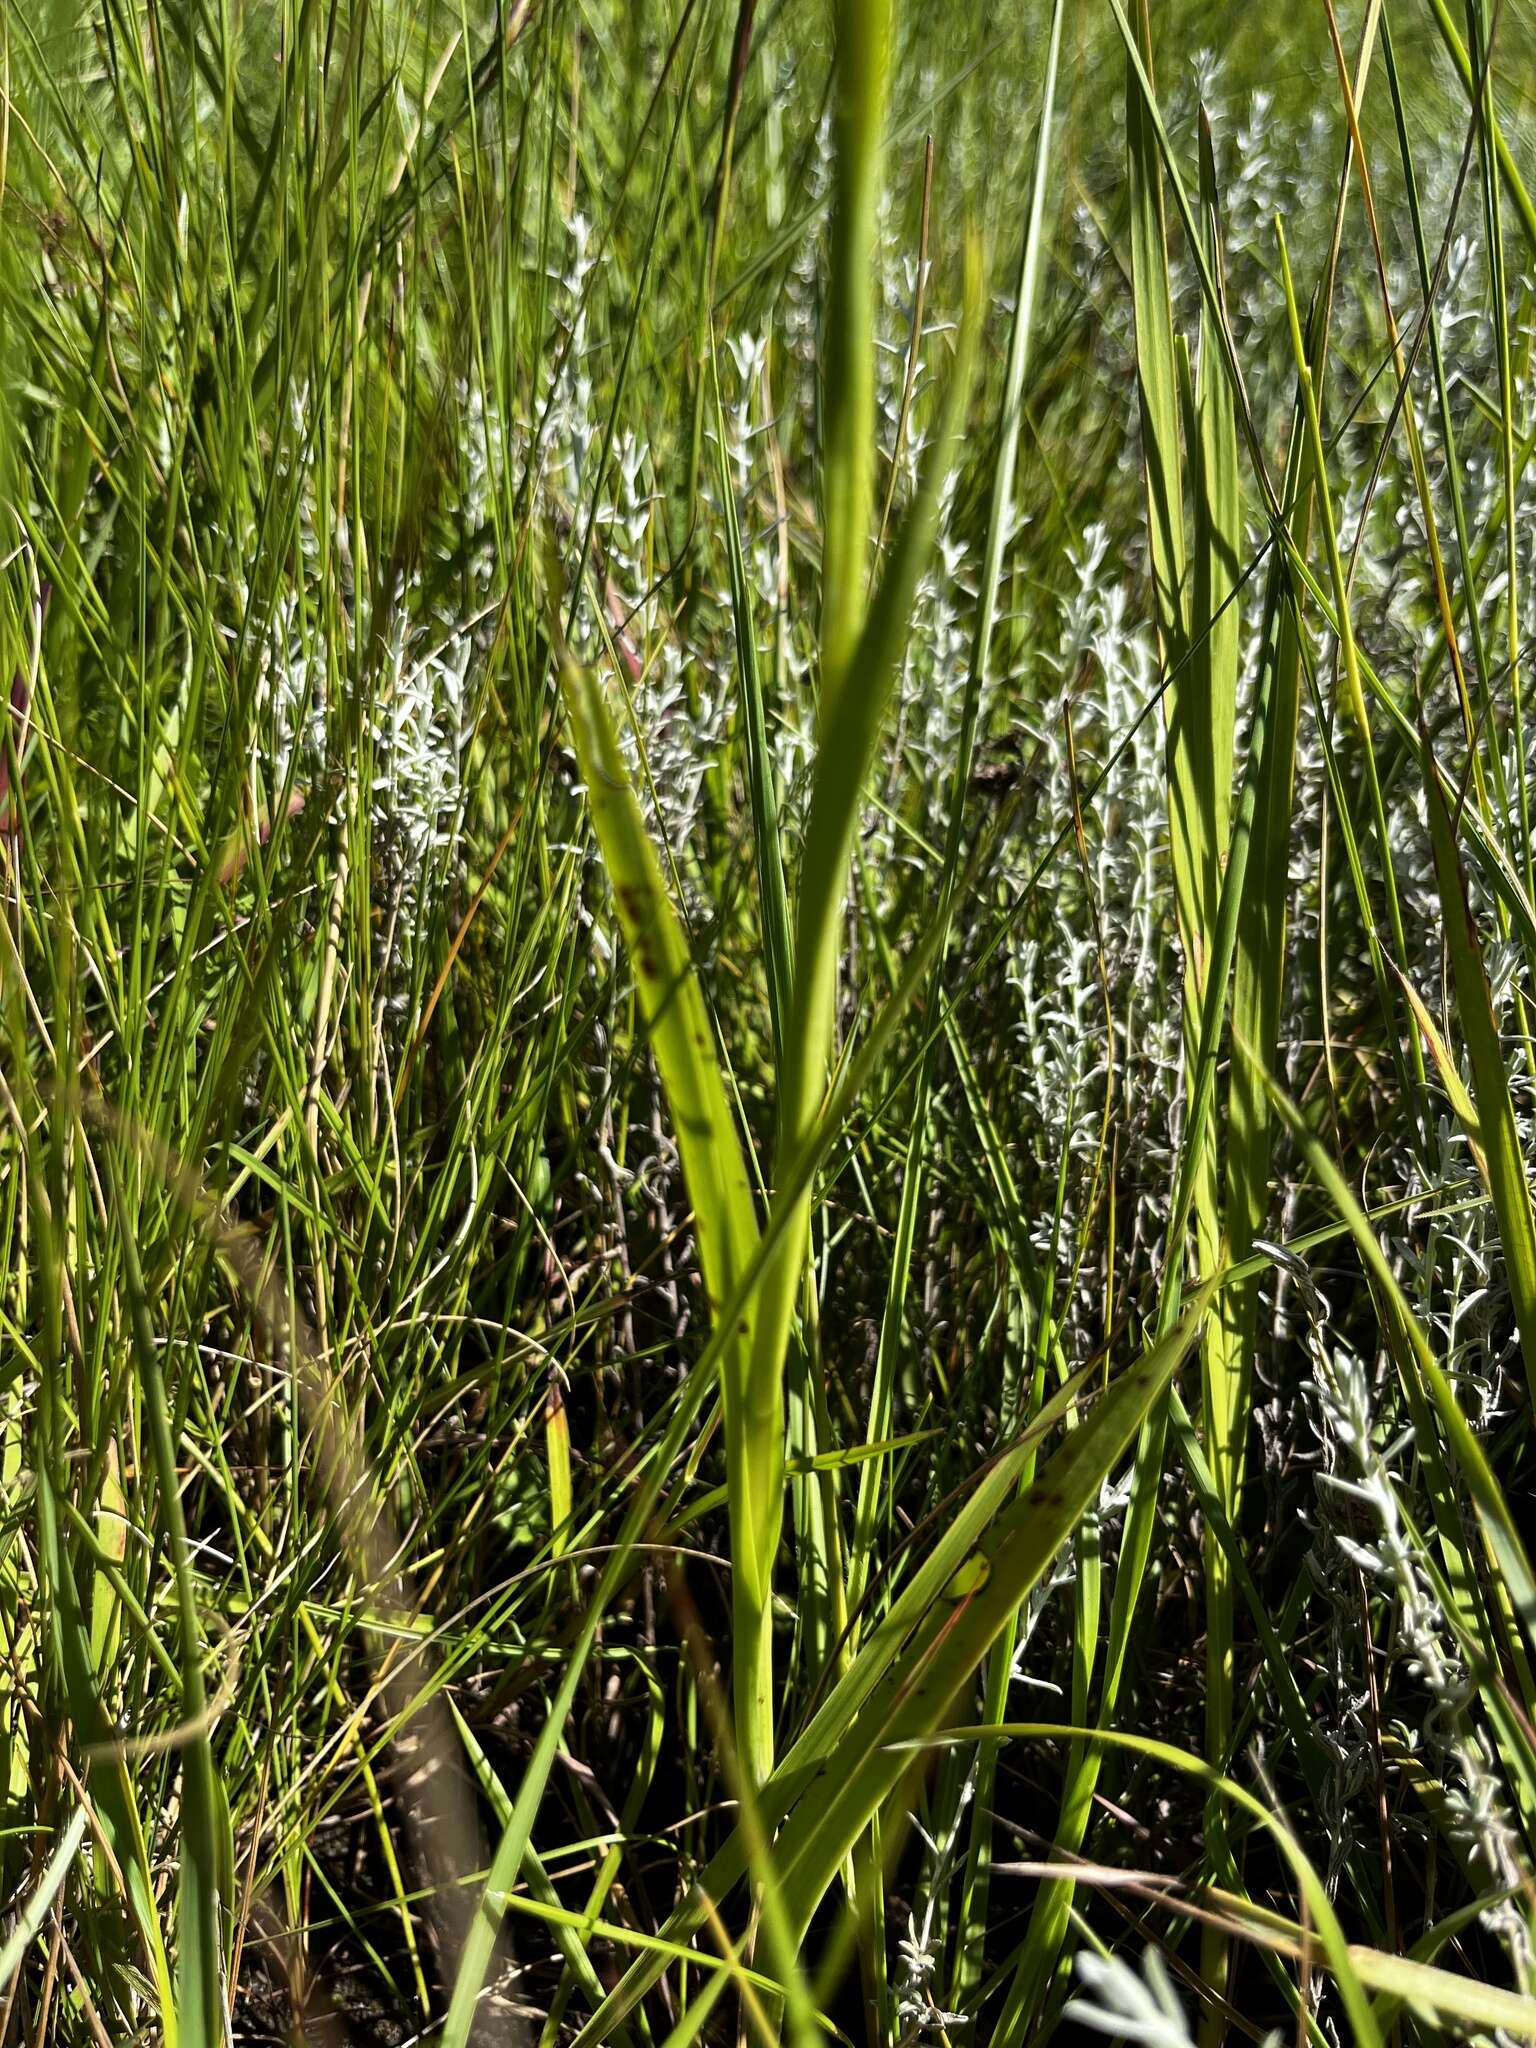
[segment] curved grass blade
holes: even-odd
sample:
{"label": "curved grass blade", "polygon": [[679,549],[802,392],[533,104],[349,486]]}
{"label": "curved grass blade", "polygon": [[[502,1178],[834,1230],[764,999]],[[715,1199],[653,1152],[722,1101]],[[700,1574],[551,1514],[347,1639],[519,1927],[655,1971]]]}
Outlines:
{"label": "curved grass blade", "polygon": [[1113,1748],[1148,1757],[1202,1783],[1239,1808],[1275,1840],[1297,1881],[1321,1954],[1337,1984],[1356,2042],[1362,2048],[1383,2048],[1381,2032],[1352,1949],[1321,1877],[1290,1829],[1259,1798],[1206,1761],[1157,1738],[1101,1728],[1065,1728],[1055,1723],[1005,1723],[991,1729],[965,1728],[948,1730],[940,1739],[944,1743],[982,1739],[1058,1741],[1066,1736],[1096,1749]]}
{"label": "curved grass blade", "polygon": [[[832,1757],[880,1678],[985,1535],[1028,1472],[1045,1437],[1068,1417],[1098,1369],[1090,1363],[1079,1369],[1042,1408],[1032,1423],[983,1471],[931,1550],[883,1613],[813,1719],[780,1760],[757,1800],[765,1824],[775,1823],[789,1812],[810,1774]],[[707,1902],[724,1896],[746,1869],[745,1847],[739,1832],[718,1851],[690,1894],[666,1921],[668,1937],[684,1941],[704,1924]],[[661,1965],[633,1967],[578,2039],[575,2048],[597,2048],[661,1975]]]}
{"label": "curved grass blade", "polygon": [[[931,927],[914,948],[901,980],[879,1011],[811,1134],[783,1175],[751,1262],[721,1308],[714,1332],[680,1393],[674,1414],[643,1482],[637,1486],[604,1573],[588,1603],[581,1630],[568,1655],[561,1681],[522,1777],[512,1811],[493,1856],[474,1924],[467,1935],[443,2036],[445,2048],[466,2048],[477,2002],[494,1949],[496,1934],[554,1763],[561,1736],[608,1607],[632,1569],[633,1556],[654,1515],[665,1484],[712,1387],[740,1312],[750,1303],[769,1262],[797,1215],[806,1192],[889,1053],[895,1030],[925,984],[936,949],[937,930]],[[632,1990],[628,1978],[579,2037],[585,2048],[610,2039],[612,2028],[656,1978],[652,1974]],[[758,1801],[765,1825],[771,1826],[788,1806],[770,1799],[766,1786]],[[744,1852],[715,1888],[722,1891],[746,1869]],[[689,1933],[702,1922],[702,1905],[697,1920],[673,1915],[668,1933],[685,1923]],[[775,1786],[785,1782],[783,1767],[773,1775]],[[719,1858],[705,1875],[714,1882]]]}
{"label": "curved grass blade", "polygon": [[804,1789],[776,1846],[788,1911],[803,1929],[860,1833],[903,1777],[907,1765],[890,1747],[931,1732],[1081,1519],[1200,1335],[1215,1289],[1208,1282],[1173,1330],[1124,1373],[960,1564],[910,1640],[873,1686],[853,1728]]}
{"label": "curved grass blade", "polygon": [[[850,1851],[907,1767],[888,1744],[931,1732],[1081,1517],[1194,1344],[1216,1291],[1213,1282],[1202,1289],[1173,1331],[1121,1376],[1023,1493],[1013,1497],[1044,1433],[1062,1421],[1081,1392],[1085,1375],[1074,1376],[983,1478],[758,1796],[764,1824],[789,1817],[774,1848],[792,1926],[802,1930]],[[668,1940],[683,1941],[704,1924],[707,1903],[722,1898],[746,1870],[745,1848],[738,1830],[716,1856],[662,1931]],[[661,1964],[636,1963],[578,2038],[574,2048],[597,2048],[658,1979]]]}

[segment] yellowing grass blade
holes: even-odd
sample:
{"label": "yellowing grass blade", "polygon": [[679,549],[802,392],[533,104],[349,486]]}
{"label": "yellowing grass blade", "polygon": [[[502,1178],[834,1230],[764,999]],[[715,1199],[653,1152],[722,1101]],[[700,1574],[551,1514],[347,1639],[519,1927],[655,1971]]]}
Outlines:
{"label": "yellowing grass blade", "polygon": [[1399,972],[1398,980],[1448,1099],[1467,1137],[1474,1160],[1484,1181],[1488,1182],[1488,1162],[1482,1145],[1477,1108],[1467,1090],[1452,1053],[1426,1004],[1406,976]]}
{"label": "yellowing grass blade", "polygon": [[[1197,384],[1187,397],[1192,543],[1189,580],[1189,652],[1170,688],[1168,707],[1169,830],[1177,909],[1185,955],[1184,1000],[1185,1071],[1191,1082],[1198,1062],[1202,1013],[1211,999],[1212,958],[1230,836],[1232,777],[1239,661],[1238,563],[1243,531],[1234,397],[1218,353],[1215,322],[1207,311],[1202,334]],[[1224,1321],[1212,1317],[1202,1347],[1202,1406],[1206,1451],[1227,1519],[1234,1523],[1248,1423],[1245,1360],[1226,1343]],[[1208,1522],[1204,1538],[1207,1628],[1207,1755],[1218,1768],[1225,1763],[1233,1719],[1233,1585],[1226,1546]],[[1206,1118],[1192,1163],[1194,1228],[1198,1268],[1208,1276],[1220,1262],[1222,1237],[1218,1120]],[[1200,131],[1201,222],[1208,266],[1220,289],[1224,286],[1214,155],[1209,125],[1202,112]],[[1216,1989],[1226,1982],[1226,1947],[1218,1931],[1207,1926],[1202,1935],[1202,1972]]]}
{"label": "yellowing grass blade", "polygon": [[1494,2028],[1527,2040],[1536,2040],[1536,1999],[1427,1963],[1352,1944],[1348,1954],[1361,1983],[1378,1994],[1400,2002],[1432,2024],[1449,2021],[1482,2028]]}

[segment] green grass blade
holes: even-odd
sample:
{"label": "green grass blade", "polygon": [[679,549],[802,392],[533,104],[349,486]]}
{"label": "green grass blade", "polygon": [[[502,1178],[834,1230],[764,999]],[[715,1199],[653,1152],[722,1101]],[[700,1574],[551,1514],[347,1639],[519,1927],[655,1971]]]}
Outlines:
{"label": "green grass blade", "polygon": [[[1039,274],[1046,246],[1045,212],[1054,163],[1051,142],[1064,0],[1054,0],[1037,132],[1028,220],[1021,246],[989,506],[986,542],[959,737],[949,787],[949,816],[939,888],[940,945],[928,1000],[936,1009],[961,866],[966,796],[974,757],[976,733],[989,683],[1004,552],[1014,514],[1014,484]],[[867,1426],[870,1443],[887,1434],[920,1204],[926,1183],[926,1161],[931,1138],[929,1108],[938,1042],[930,1040],[917,1078]],[[850,1555],[848,1605],[856,1610],[868,1579],[875,1513],[884,1479],[884,1458],[875,1458],[861,1472]]]}
{"label": "green grass blade", "polygon": [[824,726],[836,710],[849,677],[864,619],[872,523],[875,460],[873,286],[876,265],[882,141],[892,29],[892,0],[840,0],[837,8],[836,163],[829,292],[825,334],[824,438],[822,456],[823,515],[820,716]]}
{"label": "green grass blade", "polygon": [[[596,830],[635,971],[643,1014],[677,1133],[677,1143],[693,1204],[701,1263],[714,1309],[733,1294],[756,1248],[758,1235],[750,1181],[716,1052],[711,1021],[615,736],[596,673],[566,664],[561,684]],[[738,1314],[722,1364],[730,1476],[738,1743],[749,1757],[771,1754],[773,1711],[771,1688],[771,1582],[782,1513],[784,1449],[780,1374],[754,1376],[753,1337],[757,1310],[749,1303]]]}
{"label": "green grass blade", "polygon": [[[1198,1338],[1214,1290],[1207,1287],[1172,1333],[1125,1372],[1011,1507],[1005,1504],[1044,1427],[1062,1414],[1069,1387],[986,1479],[774,1774],[759,1800],[765,1820],[790,1813],[775,1850],[792,1925],[802,1928],[867,1824],[908,1767],[890,1745],[928,1734],[1097,1495],[1104,1480]],[[720,1897],[745,1868],[740,1838],[733,1838],[704,1874],[692,1899],[667,1923],[666,1938],[681,1939],[703,1922],[703,1899]],[[655,1966],[638,1965],[578,2038],[577,2048],[596,2048],[656,1978]]]}
{"label": "green grass blade", "polygon": [[[518,1872],[585,1666],[599,1635],[607,1608],[631,1571],[634,1551],[649,1529],[664,1486],[720,1370],[740,1312],[749,1305],[773,1255],[800,1213],[806,1191],[889,1053],[894,1032],[927,981],[937,944],[932,928],[914,949],[900,983],[881,1007],[812,1134],[785,1170],[752,1260],[720,1310],[714,1332],[686,1384],[646,1480],[636,1489],[609,1561],[587,1610],[493,1857],[473,1927],[465,1943],[443,2036],[448,2048],[465,2048],[510,1887]],[[615,1992],[580,2037],[585,2048],[609,2038],[609,2031],[655,1978],[641,1980],[638,1988]],[[786,1809],[770,1800],[766,1786],[757,1803],[769,1827]],[[672,1919],[690,1932],[699,1923],[685,1914]],[[734,1883],[746,1867],[743,1854],[726,1881]],[[952,1541],[970,1540],[961,1516]],[[1040,1419],[1044,1426],[1059,1420],[1060,1409],[1055,1407]],[[773,1776],[782,1785],[783,1766]]]}
{"label": "green grass blade", "polygon": [[[777,1158],[791,1160],[808,1140],[820,1111],[832,1048],[843,917],[852,850],[866,782],[906,639],[914,592],[932,547],[942,478],[953,449],[968,393],[974,322],[967,320],[938,431],[928,451],[916,498],[908,509],[854,653],[846,686],[823,715],[796,901],[790,1023],[781,1072]],[[756,1327],[757,1349],[751,1372],[759,1428],[782,1430],[782,1381],[790,1328],[806,1265],[810,1210],[808,1190],[765,1275]],[[744,1768],[760,1783],[772,1758],[771,1728],[766,1742],[744,1753]]]}
{"label": "green grass blade", "polygon": [[[1171,684],[1168,717],[1169,830],[1176,899],[1185,954],[1184,1046],[1186,1075],[1194,1071],[1230,835],[1231,782],[1239,663],[1237,581],[1243,535],[1235,407],[1209,321],[1200,348],[1198,384],[1189,401],[1190,492],[1193,511],[1189,615],[1190,661]],[[1213,1317],[1202,1345],[1203,1417],[1206,1454],[1228,1518],[1234,1515],[1247,1424],[1244,1369],[1223,1344],[1223,1321]],[[1227,1550],[1208,1523],[1205,1544],[1207,1639],[1206,1721],[1208,1757],[1217,1768],[1225,1766],[1233,1719],[1233,1594]],[[1214,1116],[1206,1121],[1194,1169],[1193,1217],[1198,1271],[1209,1275],[1221,1260],[1219,1131]],[[1220,289],[1225,290],[1214,158],[1208,122],[1201,118],[1200,197],[1207,261]],[[1226,1982],[1227,1949],[1218,1931],[1207,1927],[1202,1936],[1202,1974],[1220,1994]]]}
{"label": "green grass blade", "polygon": [[1536,1220],[1519,1137],[1503,1047],[1469,901],[1450,814],[1432,766],[1427,766],[1425,785],[1436,871],[1453,980],[1472,1073],[1472,1093],[1477,1107],[1477,1130],[1497,1218],[1528,1387],[1536,1403]]}
{"label": "green grass blade", "polygon": [[1213,1291],[1208,1285],[1173,1331],[1112,1383],[1110,1390],[961,1562],[907,1644],[869,1691],[855,1724],[803,1789],[777,1846],[787,1906],[795,1924],[804,1927],[863,1829],[902,1778],[908,1764],[893,1746],[930,1734],[1089,1507],[1200,1334]]}
{"label": "green grass blade", "polygon": [[[1130,205],[1130,249],[1140,417],[1152,576],[1165,665],[1179,663],[1189,642],[1183,466],[1179,419],[1179,382],[1171,304],[1163,182],[1149,100],[1134,69],[1128,71],[1126,99],[1127,181]],[[1138,0],[1137,30],[1142,66],[1151,79],[1150,0]]]}
{"label": "green grass blade", "polygon": [[718,359],[713,347],[710,354],[722,519],[726,536],[737,663],[740,678],[743,734],[755,853],[770,1014],[777,1067],[782,1067],[785,1033],[791,1000],[791,929],[783,862],[776,771],[768,739],[768,723],[751,600],[727,448],[727,439],[718,383]]}
{"label": "green grass blade", "polygon": [[[1277,217],[1276,226],[1293,352],[1309,446],[1314,492],[1325,547],[1340,639],[1345,708],[1359,747],[1395,959],[1407,958],[1407,944],[1400,896],[1395,877],[1386,808],[1362,676],[1362,663],[1353,621],[1349,585],[1339,544],[1316,389],[1304,342],[1283,224]],[[1401,1039],[1395,1028],[1396,1008],[1383,947],[1375,934],[1375,919],[1364,916],[1373,973],[1404,1089],[1423,1130],[1421,1093],[1425,1076],[1417,1035],[1409,1034],[1410,1063],[1403,1067]]]}
{"label": "green grass blade", "polygon": [[[1200,1782],[1241,1809],[1276,1841],[1295,1878],[1322,1954],[1337,1983],[1356,2042],[1364,2048],[1382,2048],[1382,2035],[1351,1948],[1321,1876],[1287,1824],[1255,1795],[1205,1761],[1157,1738],[1100,1728],[1065,1729],[1050,1723],[1005,1723],[988,1733],[992,1739],[1057,1740],[1064,1733],[1097,1749],[1118,1749],[1152,1758]],[[945,1742],[981,1738],[982,1730],[954,1729],[944,1735]]]}
{"label": "green grass blade", "polygon": [[[1519,216],[1532,251],[1536,254],[1536,206],[1515,162],[1501,128],[1490,112],[1489,125],[1500,175]],[[1440,33],[1470,100],[1477,90],[1472,61],[1452,18],[1445,0],[1429,0]]]}
{"label": "green grass blade", "polygon": [[[866,1635],[859,1653],[839,1678],[813,1719],[781,1757],[757,1801],[766,1824],[776,1823],[789,1812],[812,1772],[828,1768],[875,1687],[1014,1496],[1037,1456],[1039,1445],[1087,1393],[1094,1369],[1085,1366],[1051,1397],[1030,1426],[983,1470],[932,1548]],[[704,1924],[707,1901],[722,1898],[746,1870],[745,1848],[738,1833],[716,1854],[691,1893],[665,1924],[668,1937],[684,1941]],[[579,2037],[573,2048],[596,2048],[658,1979],[660,1966],[640,1964],[631,1969]]]}
{"label": "green grass blade", "polygon": [[138,1218],[131,1213],[116,1159],[110,1161],[113,1197],[123,1224],[120,1241],[132,1332],[174,1580],[180,1633],[183,1717],[177,1972],[179,2037],[185,2048],[221,2048],[225,2038],[221,1877],[233,1858],[222,1838],[229,1823],[214,1757],[203,1668],[202,1632],[180,1489],[170,1409],[150,1319],[148,1299],[138,1254]]}
{"label": "green grass blade", "polygon": [[84,1806],[76,1806],[52,1850],[40,1879],[19,1910],[0,1950],[0,1997],[7,1994],[30,1946],[42,1930],[52,1905],[65,1881],[85,1834],[87,1815]]}

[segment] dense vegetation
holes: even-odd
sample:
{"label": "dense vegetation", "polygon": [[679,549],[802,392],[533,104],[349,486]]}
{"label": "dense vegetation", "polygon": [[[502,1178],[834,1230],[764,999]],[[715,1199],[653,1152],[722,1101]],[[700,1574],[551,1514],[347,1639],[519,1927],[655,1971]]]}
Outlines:
{"label": "dense vegetation", "polygon": [[717,0],[17,0],[0,20],[0,1196],[0,2043],[334,2043],[1039,2042],[1084,2028],[1149,2042],[1536,2040],[1536,1208],[1536,735],[1527,735],[1536,596],[1536,14],[1527,0],[1312,0],[1300,8]]}

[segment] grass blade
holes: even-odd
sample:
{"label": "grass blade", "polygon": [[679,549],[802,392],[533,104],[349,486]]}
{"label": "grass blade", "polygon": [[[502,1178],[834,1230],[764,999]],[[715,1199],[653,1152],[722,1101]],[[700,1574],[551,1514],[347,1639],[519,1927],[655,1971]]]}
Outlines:
{"label": "grass blade", "polygon": [[228,1899],[220,1879],[232,1863],[232,1848],[219,1840],[229,1823],[214,1758],[203,1669],[202,1633],[181,1495],[170,1409],[150,1320],[148,1299],[138,1254],[138,1219],[132,1215],[116,1161],[111,1168],[112,1193],[124,1225],[121,1238],[125,1289],[175,1587],[180,1632],[183,1718],[177,1973],[179,2038],[184,2048],[220,2048],[225,2036],[223,1907]]}
{"label": "grass blade", "polygon": [[872,286],[876,263],[882,141],[891,40],[891,0],[840,0],[836,12],[837,48],[836,161],[829,296],[826,321],[825,430],[822,458],[823,531],[820,717],[825,731],[850,677],[865,614],[874,485],[874,351]]}
{"label": "grass blade", "polygon": [[1472,1091],[1478,1113],[1475,1134],[1484,1157],[1500,1234],[1528,1386],[1536,1402],[1536,1224],[1501,1041],[1477,932],[1470,908],[1450,814],[1432,767],[1425,774],[1426,794],[1445,933],[1460,1016],[1472,1071]]}
{"label": "grass blade", "polygon": [[[679,920],[673,912],[594,670],[578,669],[566,658],[562,688],[595,826],[635,971],[646,1025],[675,1125],[679,1150],[694,1207],[701,1261],[713,1308],[734,1294],[757,1246],[757,1222],[747,1170],[715,1049],[713,1032]],[[753,1356],[757,1308],[749,1302],[737,1313],[722,1363],[730,1478],[735,1630],[735,1694],[739,1744],[749,1758],[771,1754],[773,1718],[771,1685],[772,1569],[778,1546],[783,1490],[783,1433],[781,1373],[763,1374]]]}

